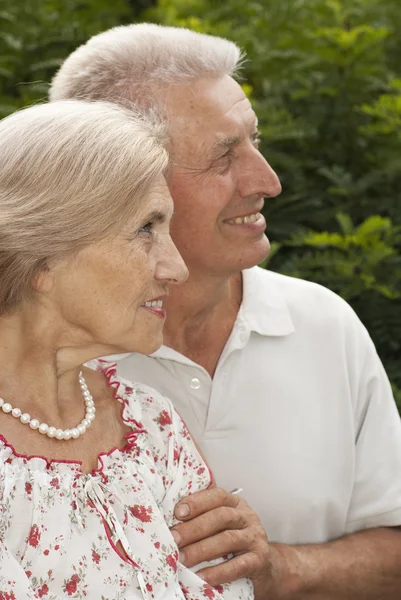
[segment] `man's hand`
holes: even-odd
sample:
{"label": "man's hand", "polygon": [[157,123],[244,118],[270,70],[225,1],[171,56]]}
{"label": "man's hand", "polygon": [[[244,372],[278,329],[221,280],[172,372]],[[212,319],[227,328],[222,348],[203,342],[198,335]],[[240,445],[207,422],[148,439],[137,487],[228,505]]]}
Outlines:
{"label": "man's hand", "polygon": [[180,560],[186,567],[192,567],[204,561],[208,561],[231,554],[236,556],[218,565],[202,569],[197,573],[212,586],[233,581],[243,577],[249,577],[253,582],[256,599],[265,599],[268,592],[271,600],[275,599],[273,578],[274,572],[272,561],[277,552],[270,548],[267,536],[258,517],[243,499],[220,488],[210,488],[185,498],[175,508],[175,517],[183,522],[173,528],[172,533],[180,549]]}

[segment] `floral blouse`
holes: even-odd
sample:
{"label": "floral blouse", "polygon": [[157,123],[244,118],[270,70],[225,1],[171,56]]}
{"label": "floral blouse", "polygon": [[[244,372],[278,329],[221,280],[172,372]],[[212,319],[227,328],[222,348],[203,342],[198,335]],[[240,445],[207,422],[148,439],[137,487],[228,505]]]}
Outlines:
{"label": "floral blouse", "polygon": [[80,463],[69,461],[47,461],[42,457],[19,455],[0,435],[0,600],[64,600],[72,598],[95,600],[204,600],[253,600],[253,590],[249,580],[242,579],[230,584],[212,588],[192,571],[179,563],[179,552],[169,529],[175,522],[173,512],[176,502],[190,493],[207,488],[211,482],[211,474],[195,447],[184,424],[168,400],[147,386],[128,382],[117,378],[115,364],[95,360],[95,367],[103,372],[122,406],[122,419],[132,429],[126,436],[126,447],[100,454],[97,468],[87,475],[82,472]]}

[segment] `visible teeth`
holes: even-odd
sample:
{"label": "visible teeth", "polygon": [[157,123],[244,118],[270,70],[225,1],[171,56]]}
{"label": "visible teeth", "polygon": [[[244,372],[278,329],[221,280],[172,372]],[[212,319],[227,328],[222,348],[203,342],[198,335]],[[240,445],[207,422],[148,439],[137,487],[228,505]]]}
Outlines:
{"label": "visible teeth", "polygon": [[256,213],[243,217],[238,217],[234,219],[231,219],[227,221],[228,223],[240,225],[250,223],[256,222],[260,217],[260,213]]}
{"label": "visible teeth", "polygon": [[144,303],[144,307],[162,308],[163,302],[162,300],[156,300],[152,301],[148,301]]}

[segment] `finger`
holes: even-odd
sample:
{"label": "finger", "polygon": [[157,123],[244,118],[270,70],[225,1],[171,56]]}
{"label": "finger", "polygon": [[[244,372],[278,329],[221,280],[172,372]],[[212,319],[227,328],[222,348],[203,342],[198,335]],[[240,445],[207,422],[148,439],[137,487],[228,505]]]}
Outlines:
{"label": "finger", "polygon": [[198,577],[199,576],[212,586],[220,585],[225,583],[229,583],[236,580],[246,577],[252,578],[254,574],[258,571],[259,561],[258,557],[255,553],[249,552],[234,557],[216,566],[204,568],[197,572]]}
{"label": "finger", "polygon": [[226,530],[216,535],[187,546],[183,549],[180,549],[180,562],[189,568],[199,564],[205,561],[210,561],[216,559],[235,553],[248,552],[254,543],[255,539],[253,532],[248,529],[242,530]]}
{"label": "finger", "polygon": [[240,501],[240,497],[229,492],[221,488],[211,488],[197,492],[183,499],[176,505],[174,513],[177,519],[185,521],[191,519],[221,506],[236,507]]}
{"label": "finger", "polygon": [[231,507],[220,507],[194,518],[190,521],[176,525],[172,529],[179,537],[179,547],[182,548],[188,545],[213,536],[225,530],[245,529],[248,525],[246,513]]}

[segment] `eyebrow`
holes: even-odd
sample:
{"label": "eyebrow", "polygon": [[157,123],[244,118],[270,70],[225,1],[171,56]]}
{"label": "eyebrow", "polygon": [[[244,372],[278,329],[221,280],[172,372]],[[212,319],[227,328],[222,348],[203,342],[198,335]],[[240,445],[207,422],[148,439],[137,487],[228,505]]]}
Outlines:
{"label": "eyebrow", "polygon": [[167,214],[157,210],[155,210],[141,220],[145,223],[152,222],[156,222],[163,223],[165,222],[167,218]]}
{"label": "eyebrow", "polygon": [[220,152],[218,151],[226,150],[236,145],[241,141],[242,137],[242,136],[237,135],[235,136],[229,137],[219,141],[212,145],[212,152],[215,153]]}
{"label": "eyebrow", "polygon": [[[212,146],[212,152],[217,154],[219,152],[230,149],[240,143],[244,136],[238,135],[228,137],[218,141]],[[258,126],[258,122],[256,119],[252,127],[253,133],[249,135],[252,135],[259,132]]]}
{"label": "eyebrow", "polygon": [[156,209],[150,213],[145,217],[142,220],[143,223],[151,223],[149,222],[158,223],[165,223],[169,218],[170,222],[174,216],[174,211],[173,211],[170,216],[170,212],[166,213]]}

